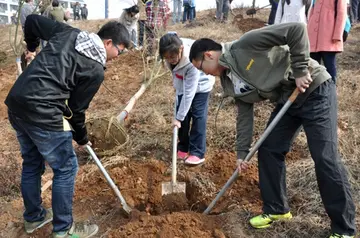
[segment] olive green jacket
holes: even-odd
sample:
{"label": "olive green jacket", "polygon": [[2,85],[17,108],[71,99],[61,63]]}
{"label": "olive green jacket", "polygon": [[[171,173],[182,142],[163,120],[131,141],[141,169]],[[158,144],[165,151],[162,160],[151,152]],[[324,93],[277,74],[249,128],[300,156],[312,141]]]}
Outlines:
{"label": "olive green jacket", "polygon": [[253,130],[253,103],[268,99],[275,102],[284,104],[296,86],[294,79],[306,75],[310,69],[313,82],[305,93],[299,96],[295,103],[299,105],[305,100],[310,93],[322,83],[331,78],[325,68],[310,58],[309,43],[306,25],[302,23],[285,23],[265,27],[247,32],[238,40],[224,45],[222,54],[219,60],[220,64],[228,69],[253,89],[241,94],[235,94],[233,81],[228,77],[226,72],[220,77],[225,96],[235,97],[238,108],[236,149],[241,158],[245,158],[251,145]]}

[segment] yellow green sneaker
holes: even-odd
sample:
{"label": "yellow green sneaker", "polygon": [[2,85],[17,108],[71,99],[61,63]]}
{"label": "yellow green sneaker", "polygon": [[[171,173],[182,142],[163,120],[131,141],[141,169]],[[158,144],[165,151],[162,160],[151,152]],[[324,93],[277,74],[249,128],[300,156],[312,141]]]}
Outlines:
{"label": "yellow green sneaker", "polygon": [[270,227],[271,223],[275,222],[273,221],[284,220],[288,220],[292,218],[292,214],[289,212],[285,214],[276,215],[270,214],[262,214],[252,218],[250,221],[251,226],[258,229],[261,229]]}
{"label": "yellow green sneaker", "polygon": [[334,233],[328,238],[354,238],[355,236],[342,235],[336,234],[338,233]]}

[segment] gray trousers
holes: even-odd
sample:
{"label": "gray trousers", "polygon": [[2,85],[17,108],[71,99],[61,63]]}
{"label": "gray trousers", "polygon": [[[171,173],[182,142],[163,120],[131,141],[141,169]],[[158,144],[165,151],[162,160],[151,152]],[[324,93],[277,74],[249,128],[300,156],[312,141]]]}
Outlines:
{"label": "gray trousers", "polygon": [[359,15],[359,0],[352,0],[350,1],[351,9],[351,13],[350,11],[351,15],[350,13],[351,18],[350,18],[352,23],[356,23],[358,19]]}
{"label": "gray trousers", "polygon": [[216,18],[219,20],[227,20],[230,7],[230,3],[229,0],[216,0]]}
{"label": "gray trousers", "polygon": [[179,23],[181,21],[182,15],[182,0],[173,0],[173,23],[176,24],[174,23]]}
{"label": "gray trousers", "polygon": [[[331,79],[322,84],[312,92],[302,105],[292,105],[285,114],[267,138],[259,149],[258,156],[258,160],[260,187],[263,204],[263,212],[267,214],[283,214],[289,212],[289,205],[287,200],[286,187],[286,173],[285,156],[289,150],[291,140],[298,128],[303,125],[307,138],[310,152],[315,164],[315,170],[320,193],[325,209],[331,220],[331,224],[332,232],[345,235],[355,235],[355,208],[350,190],[347,174],[338,154],[337,141],[337,110],[336,87]],[[271,122],[283,105],[277,105],[270,118]]]}

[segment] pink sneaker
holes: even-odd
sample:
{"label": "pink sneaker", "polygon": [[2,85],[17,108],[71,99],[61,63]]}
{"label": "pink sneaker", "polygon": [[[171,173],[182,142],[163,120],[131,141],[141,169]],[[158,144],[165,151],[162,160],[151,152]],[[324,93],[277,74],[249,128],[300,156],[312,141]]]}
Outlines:
{"label": "pink sneaker", "polygon": [[199,157],[192,155],[191,155],[185,160],[185,164],[194,165],[198,165],[204,163],[205,159],[205,158],[200,159]]}
{"label": "pink sneaker", "polygon": [[180,160],[185,160],[187,158],[188,154],[187,152],[183,152],[179,150],[177,153],[177,159]]}

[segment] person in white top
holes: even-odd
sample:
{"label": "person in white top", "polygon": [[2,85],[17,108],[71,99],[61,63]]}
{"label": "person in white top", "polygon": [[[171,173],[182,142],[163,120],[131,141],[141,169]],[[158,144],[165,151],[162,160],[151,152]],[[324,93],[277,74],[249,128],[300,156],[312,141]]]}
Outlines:
{"label": "person in white top", "polygon": [[277,8],[274,25],[275,24],[294,22],[302,22],[306,24],[307,24],[307,18],[306,13],[311,4],[312,0],[280,0]]}
{"label": "person in white top", "polygon": [[177,157],[187,165],[198,165],[204,163],[205,159],[206,145],[206,129],[209,98],[210,94],[215,82],[215,76],[207,75],[192,64],[189,59],[190,48],[195,40],[184,38],[179,38],[175,32],[170,32],[160,37],[159,48],[159,53],[161,57],[165,62],[172,74],[173,84],[176,91],[176,110],[175,117],[173,121],[173,126],[179,127],[178,135],[179,137]]}
{"label": "person in white top", "polygon": [[139,19],[139,7],[136,5],[132,5],[134,6],[124,9],[124,10],[121,15],[119,21],[121,23],[125,26],[128,31],[130,35],[130,38],[136,48],[137,46],[137,23]]}

